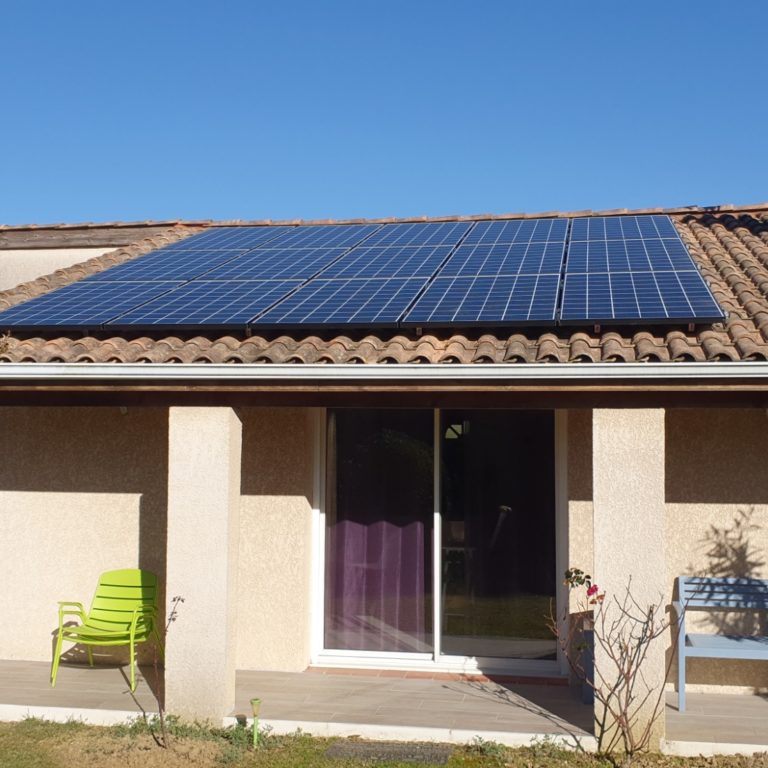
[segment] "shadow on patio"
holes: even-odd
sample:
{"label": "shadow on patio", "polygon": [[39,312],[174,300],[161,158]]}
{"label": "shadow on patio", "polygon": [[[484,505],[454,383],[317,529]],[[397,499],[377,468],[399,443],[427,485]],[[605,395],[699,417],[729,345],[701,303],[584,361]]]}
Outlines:
{"label": "shadow on patio", "polygon": [[[416,676],[412,673],[344,670],[285,673],[246,671],[237,671],[235,708],[230,714],[230,723],[238,716],[251,717],[250,698],[262,698],[261,721],[278,733],[300,730],[319,736],[340,736],[465,743],[477,736],[515,746],[548,737],[594,749],[591,706],[582,705],[573,689],[560,685],[523,684],[458,678],[450,675]],[[30,715],[63,722],[74,717],[97,724],[110,724],[157,711],[157,704],[149,683],[154,682],[154,669],[141,666],[136,693],[130,694],[125,668],[114,665],[62,665],[56,689],[49,685],[49,663],[0,660],[0,720],[18,720]],[[759,696],[691,693],[687,712],[677,713],[675,692],[667,693],[667,739],[673,749],[696,749],[708,744],[722,751],[742,743],[768,749],[768,698]]]}

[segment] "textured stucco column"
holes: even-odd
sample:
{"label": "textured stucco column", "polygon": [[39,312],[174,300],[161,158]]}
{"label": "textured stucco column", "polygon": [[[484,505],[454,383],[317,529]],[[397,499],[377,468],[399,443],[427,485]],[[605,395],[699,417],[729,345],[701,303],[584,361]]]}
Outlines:
{"label": "textured stucco column", "polygon": [[[606,595],[607,617],[616,617],[615,607],[610,604],[611,598],[623,598],[631,577],[631,594],[644,609],[653,604],[662,606],[659,618],[664,620],[664,596],[667,592],[665,542],[665,421],[663,409],[594,409],[593,414],[593,452],[594,578]],[[642,728],[648,721],[665,682],[665,636],[651,644],[642,672],[646,682],[654,691],[638,716],[637,727]],[[650,747],[655,750],[664,736],[663,702],[661,712],[653,729]],[[598,645],[595,652],[595,667],[613,678],[611,664]],[[602,715],[596,702],[596,719]],[[643,698],[639,688],[637,698]]]}
{"label": "textured stucco column", "polygon": [[190,719],[207,719],[219,724],[234,704],[235,678],[235,626],[241,459],[241,422],[231,408],[179,408],[170,408],[169,426],[167,594],[169,602],[174,596],[183,596],[184,602],[178,606],[178,617],[167,633],[165,673],[166,711]]}

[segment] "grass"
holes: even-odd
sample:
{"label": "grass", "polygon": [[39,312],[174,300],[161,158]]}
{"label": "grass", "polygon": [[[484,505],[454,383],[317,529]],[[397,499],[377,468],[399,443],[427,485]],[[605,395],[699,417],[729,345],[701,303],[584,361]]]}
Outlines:
{"label": "grass", "polygon": [[[169,727],[172,737],[170,750],[156,745],[156,725],[137,721],[128,726],[102,728],[74,723],[58,724],[32,719],[18,723],[0,723],[0,767],[5,768],[96,768],[288,768],[388,768],[412,768],[416,765],[430,768],[430,764],[331,758],[325,754],[332,740],[314,738],[300,733],[288,736],[264,735],[262,747],[251,749],[251,731],[241,726],[224,729],[170,721]],[[527,748],[510,749],[494,742],[476,738],[471,744],[453,747],[447,764],[448,768],[610,768],[612,762],[598,756],[565,750],[546,738]],[[758,756],[686,759],[652,755],[642,756],[633,764],[640,768],[768,768],[768,752]]]}

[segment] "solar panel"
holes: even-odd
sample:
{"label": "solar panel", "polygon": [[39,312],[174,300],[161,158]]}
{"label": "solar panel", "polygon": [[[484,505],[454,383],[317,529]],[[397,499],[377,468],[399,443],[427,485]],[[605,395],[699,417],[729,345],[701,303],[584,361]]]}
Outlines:
{"label": "solar panel", "polygon": [[428,246],[445,245],[452,246],[456,245],[472,226],[472,222],[433,222],[431,223],[419,223],[387,224],[366,240],[365,246]]}
{"label": "solar panel", "polygon": [[108,269],[87,278],[88,282],[183,281],[187,281],[204,274],[214,267],[229,261],[245,251],[205,250],[176,250],[172,251],[156,251]]}
{"label": "solar panel", "polygon": [[583,217],[573,221],[567,254],[561,307],[559,317],[563,323],[610,323],[714,322],[722,320],[724,315],[669,218],[665,216]]}
{"label": "solar panel", "polygon": [[313,248],[309,249],[259,249],[247,252],[204,274],[206,280],[237,280],[242,281],[261,280],[308,279],[331,264],[347,251],[341,248]]}
{"label": "solar panel", "polygon": [[677,231],[668,216],[658,215],[637,216],[589,217],[573,219],[570,237],[571,242],[585,240],[610,240],[650,238],[661,238],[680,239]]}
{"label": "solar panel", "polygon": [[121,312],[158,297],[178,286],[179,282],[153,282],[109,283],[88,280],[74,283],[38,297],[0,313],[0,327],[12,327],[20,329],[30,329],[51,326],[78,328],[97,328]]}
{"label": "solar panel", "polygon": [[629,240],[596,240],[571,242],[568,251],[568,273],[581,272],[587,273],[604,272],[640,271],[689,270],[696,268],[684,244],[679,240],[655,238]]}
{"label": "solar panel", "polygon": [[314,225],[297,227],[281,235],[268,243],[265,247],[274,248],[350,248],[360,243],[381,227],[377,223],[368,225]]}
{"label": "solar panel", "polygon": [[135,327],[194,327],[203,325],[210,327],[244,327],[248,321],[278,301],[300,285],[301,280],[250,281],[246,282],[197,280],[186,284],[159,300],[149,302],[114,318],[108,325],[112,327],[130,326]]}
{"label": "solar panel", "polygon": [[723,319],[723,314],[697,270],[672,272],[627,272],[582,274],[578,273],[566,274],[564,286],[561,314],[562,321],[617,322],[629,322],[633,320],[642,320],[646,322],[715,322]]}
{"label": "solar panel", "polygon": [[451,251],[451,246],[438,246],[416,247],[409,246],[371,247],[364,245],[354,249],[318,275],[318,279],[384,278],[401,277],[406,278],[431,277]]}
{"label": "solar panel", "polygon": [[560,277],[556,274],[541,275],[453,277],[438,277],[433,281],[404,318],[404,323],[411,325],[479,324],[483,325],[528,323],[533,322],[552,322],[555,315]]}
{"label": "solar panel", "polygon": [[558,241],[565,241],[567,232],[568,219],[537,219],[481,221],[476,223],[463,242],[464,245],[475,244],[503,244]]}
{"label": "solar panel", "polygon": [[438,277],[464,276],[488,276],[549,273],[556,274],[561,273],[565,249],[565,241],[558,242],[544,242],[490,245],[490,244],[461,245],[454,252],[445,265],[439,272]]}
{"label": "solar panel", "polygon": [[412,279],[392,278],[386,279],[314,280],[304,285],[269,311],[259,316],[252,324],[258,326],[281,325],[301,326],[305,325],[326,326],[351,325],[395,325],[406,309],[426,283],[426,279]]}
{"label": "solar panel", "polygon": [[263,245],[284,233],[289,232],[296,227],[280,225],[272,226],[265,225],[257,227],[220,227],[208,229],[196,235],[188,237],[162,248],[161,251],[186,250],[246,250]]}

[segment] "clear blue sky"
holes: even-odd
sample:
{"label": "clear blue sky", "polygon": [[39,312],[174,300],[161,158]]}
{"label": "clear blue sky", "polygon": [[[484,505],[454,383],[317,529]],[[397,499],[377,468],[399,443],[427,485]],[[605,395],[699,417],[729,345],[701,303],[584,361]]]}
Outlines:
{"label": "clear blue sky", "polygon": [[419,0],[288,2],[165,0],[121,2],[8,2],[1,9],[0,83],[2,87],[0,223],[198,218],[295,218],[423,215],[758,202],[768,198],[765,3],[675,2],[423,2]]}

